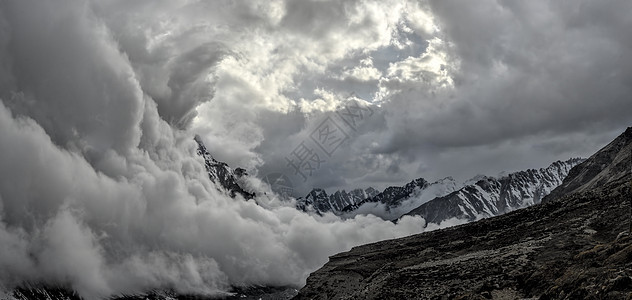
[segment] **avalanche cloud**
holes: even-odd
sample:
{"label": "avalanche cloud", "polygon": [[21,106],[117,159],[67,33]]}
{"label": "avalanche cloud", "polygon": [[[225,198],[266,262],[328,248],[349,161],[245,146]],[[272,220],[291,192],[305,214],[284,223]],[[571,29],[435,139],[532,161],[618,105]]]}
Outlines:
{"label": "avalanche cloud", "polygon": [[[7,290],[28,282],[64,286],[75,290],[88,300],[119,294],[138,293],[152,289],[174,289],[179,292],[214,294],[225,292],[234,285],[302,285],[308,274],[326,262],[328,256],[362,243],[407,235],[421,231],[425,223],[419,218],[406,218],[396,225],[369,215],[343,221],[332,216],[316,217],[299,212],[270,193],[257,201],[265,204],[231,198],[219,192],[208,179],[201,157],[196,155],[192,132],[181,126],[199,101],[206,101],[212,91],[212,78],[205,77],[222,53],[220,44],[206,44],[203,49],[216,54],[208,56],[192,50],[177,56],[165,78],[147,78],[142,66],[133,66],[130,60],[135,53],[121,53],[117,41],[94,11],[95,5],[81,1],[3,1],[0,5],[0,212],[0,290]],[[151,90],[145,80],[167,83],[168,91]],[[161,53],[153,53],[145,59],[160,59]]]}

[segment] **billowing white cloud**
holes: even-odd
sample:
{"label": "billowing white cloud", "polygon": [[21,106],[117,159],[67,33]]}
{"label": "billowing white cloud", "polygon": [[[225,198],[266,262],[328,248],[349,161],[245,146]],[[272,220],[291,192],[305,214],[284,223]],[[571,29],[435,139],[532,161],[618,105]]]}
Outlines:
{"label": "billowing white cloud", "polygon": [[[215,157],[260,177],[273,171],[288,174],[301,194],[315,185],[329,189],[400,184],[421,176],[431,180],[450,175],[457,177],[545,165],[556,159],[589,154],[629,123],[632,60],[626,58],[632,45],[628,1],[611,1],[601,6],[586,0],[571,9],[559,3],[544,2],[360,0],[340,1],[143,1],[11,0],[0,4],[0,285],[11,288],[24,280],[70,285],[88,298],[160,288],[173,288],[183,292],[218,293],[233,285],[299,285],[332,254],[358,244],[420,232],[425,224],[420,218],[404,218],[396,225],[374,216],[361,216],[343,221],[332,215],[317,217],[301,213],[269,193],[253,201],[233,200],[218,192],[207,178],[201,159],[195,155],[194,133],[200,134]],[[372,103],[372,110],[354,128],[344,127],[349,137],[305,182],[289,170],[285,158],[329,116],[334,118],[347,104]],[[266,189],[257,179],[249,184]]]}
{"label": "billowing white cloud", "polygon": [[[182,27],[151,37],[142,35],[162,28],[134,28],[144,21],[125,15],[111,15],[114,2],[102,4],[80,3],[68,0],[55,5],[26,1],[4,2],[2,6],[1,52],[3,81],[0,114],[0,281],[3,288],[10,288],[25,282],[40,282],[71,287],[88,299],[165,288],[187,293],[223,293],[233,285],[302,285],[309,273],[325,263],[328,256],[361,243],[402,236],[422,231],[424,223],[420,218],[406,218],[396,225],[371,215],[342,220],[334,216],[314,217],[298,211],[272,194],[249,201],[230,198],[218,191],[208,179],[201,156],[197,156],[192,131],[186,130],[189,116],[195,110],[216,114],[219,119],[205,119],[192,126],[236,156],[259,158],[249,153],[263,136],[263,129],[257,130],[257,112],[250,107],[276,111],[275,106],[258,97],[268,92],[261,85],[226,67],[240,63],[235,50],[222,41],[210,43]],[[226,132],[234,135],[232,146]],[[215,106],[204,106],[212,98]],[[241,89],[252,83],[252,90]]]}

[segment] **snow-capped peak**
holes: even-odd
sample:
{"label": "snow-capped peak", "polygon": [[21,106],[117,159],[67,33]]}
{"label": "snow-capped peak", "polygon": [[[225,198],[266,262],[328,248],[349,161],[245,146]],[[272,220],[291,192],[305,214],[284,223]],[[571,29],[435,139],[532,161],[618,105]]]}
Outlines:
{"label": "snow-capped peak", "polygon": [[238,194],[247,199],[252,199],[255,195],[246,191],[238,184],[239,177],[248,176],[245,170],[241,168],[234,170],[228,166],[228,164],[216,160],[207,149],[199,135],[195,135],[194,139],[198,145],[197,154],[204,158],[205,163],[205,167],[211,181],[216,184],[219,188],[225,190],[231,197],[235,197]]}

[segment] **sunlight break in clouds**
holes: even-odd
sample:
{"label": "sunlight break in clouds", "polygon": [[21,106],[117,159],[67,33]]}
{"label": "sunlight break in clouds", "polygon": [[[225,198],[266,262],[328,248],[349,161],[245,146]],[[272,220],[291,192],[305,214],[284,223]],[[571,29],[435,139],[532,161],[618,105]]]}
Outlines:
{"label": "sunlight break in clouds", "polygon": [[[373,216],[361,216],[344,221],[331,215],[317,217],[302,213],[270,194],[254,200],[233,199],[219,192],[208,179],[202,160],[195,152],[194,131],[206,129],[207,139],[223,145],[223,150],[248,157],[261,133],[251,121],[254,113],[240,106],[278,110],[288,109],[275,98],[281,90],[293,89],[291,77],[304,67],[314,71],[327,65],[326,61],[340,59],[349,49],[335,48],[320,61],[308,62],[315,54],[302,56],[299,49],[274,50],[267,40],[253,40],[271,51],[286,51],[296,62],[280,62],[273,67],[262,57],[253,56],[241,48],[249,36],[266,35],[265,27],[291,20],[278,18],[278,5],[266,5],[270,15],[242,16],[245,3],[216,4],[226,10],[217,14],[232,14],[257,24],[223,24],[223,20],[197,15],[209,3],[138,3],[136,8],[160,15],[174,13],[174,18],[162,22],[152,17],[127,13],[115,1],[96,3],[69,0],[53,2],[25,1],[3,1],[0,37],[2,100],[0,107],[0,171],[0,284],[7,289],[30,281],[70,287],[88,299],[143,292],[153,289],[172,289],[184,293],[223,293],[232,286],[257,285],[302,285],[307,275],[325,263],[328,256],[358,244],[420,232],[425,224],[420,218],[404,218],[396,225]],[[355,40],[353,49],[364,48],[363,33]],[[240,139],[247,135],[255,142],[244,149]],[[376,14],[378,8],[361,9],[353,14]],[[196,110],[204,114],[190,128]],[[332,34],[331,43],[343,38]],[[249,7],[258,13],[260,7]]]}

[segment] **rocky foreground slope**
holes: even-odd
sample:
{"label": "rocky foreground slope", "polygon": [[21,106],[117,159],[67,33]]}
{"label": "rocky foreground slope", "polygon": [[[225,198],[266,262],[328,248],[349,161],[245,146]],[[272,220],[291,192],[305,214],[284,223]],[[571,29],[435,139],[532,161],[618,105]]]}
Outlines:
{"label": "rocky foreground slope", "polygon": [[632,128],[628,128],[626,132],[587,160],[573,168],[562,184],[546,198],[543,204],[461,226],[355,247],[350,251],[333,256],[324,267],[310,275],[305,286],[294,299],[519,299],[523,298],[544,299],[632,299],[632,240],[627,232],[630,220],[630,205],[632,197],[630,190],[631,174]]}

